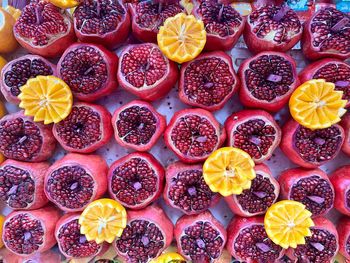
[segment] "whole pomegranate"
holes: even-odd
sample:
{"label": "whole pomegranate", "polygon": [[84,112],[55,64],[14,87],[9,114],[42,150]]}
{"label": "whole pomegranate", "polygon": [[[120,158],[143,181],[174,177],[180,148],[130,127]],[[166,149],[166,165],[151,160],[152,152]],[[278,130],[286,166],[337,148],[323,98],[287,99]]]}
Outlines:
{"label": "whole pomegranate", "polygon": [[344,116],[343,117],[341,122],[341,126],[343,127],[345,135],[345,138],[344,143],[342,147],[342,151],[348,155],[350,156],[350,114],[348,113]]}
{"label": "whole pomegranate", "polygon": [[339,238],[339,251],[346,259],[350,258],[350,219],[347,217],[342,217],[338,222],[337,226],[337,230]]}
{"label": "whole pomegranate", "polygon": [[335,194],[334,207],[340,212],[345,215],[350,216],[350,165],[346,165],[339,168],[331,174],[330,179],[332,183],[335,190]]}

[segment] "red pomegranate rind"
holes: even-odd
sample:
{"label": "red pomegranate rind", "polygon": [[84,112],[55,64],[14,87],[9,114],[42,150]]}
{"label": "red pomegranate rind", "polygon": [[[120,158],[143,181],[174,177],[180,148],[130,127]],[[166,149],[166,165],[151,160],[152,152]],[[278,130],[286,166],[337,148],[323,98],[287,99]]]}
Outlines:
{"label": "red pomegranate rind", "polygon": [[[62,263],[61,254],[53,250],[49,250],[41,254],[40,252],[25,258],[21,257],[18,260],[13,262],[20,263],[43,263],[47,262],[52,263]],[[7,261],[3,262],[6,263]]]}
{"label": "red pomegranate rind", "polygon": [[313,130],[303,127],[291,118],[284,126],[282,129],[282,140],[280,146],[281,149],[288,158],[294,163],[306,168],[315,168],[326,163],[327,162],[333,160],[339,153],[344,141],[344,131],[342,127],[337,124],[325,129]]}
{"label": "red pomegranate rind", "polygon": [[2,247],[0,250],[0,262],[5,263],[12,263],[17,262],[23,258],[13,253],[7,249],[5,248],[7,247]]}
{"label": "red pomegranate rind", "polygon": [[341,167],[335,171],[334,171],[330,177],[330,179],[332,183],[335,190],[335,196],[334,207],[341,213],[345,215],[350,216],[350,165],[346,165],[342,167]]}
{"label": "red pomegranate rind", "polygon": [[143,101],[135,100],[123,106],[115,111],[112,118],[112,122],[115,138],[118,144],[122,146],[139,151],[147,151],[152,148],[164,131],[166,124],[165,116],[159,114],[151,104]]}
{"label": "red pomegranate rind", "polygon": [[56,141],[52,133],[50,125],[45,125],[42,123],[34,122],[32,118],[24,115],[23,111],[16,112],[18,113],[9,114],[0,119],[0,151],[6,158],[28,162],[38,162],[45,161],[53,155],[56,145]]}
{"label": "red pomegranate rind", "polygon": [[347,217],[342,217],[338,222],[337,226],[337,230],[339,238],[339,252],[346,258],[350,258],[350,219]]}
{"label": "red pomegranate rind", "polygon": [[334,189],[326,173],[319,169],[308,170],[301,168],[295,168],[293,169],[289,169],[282,172],[278,180],[281,188],[281,198],[297,201],[303,203],[312,214],[313,217],[322,216],[328,213],[333,207],[335,195]]}
{"label": "red pomegranate rind", "polygon": [[73,105],[71,113],[63,120],[53,126],[53,134],[62,147],[67,151],[81,153],[90,153],[95,151],[105,145],[109,141],[113,134],[113,129],[111,123],[111,114],[103,106],[87,103],[80,102]]}
{"label": "red pomegranate rind", "polygon": [[280,187],[278,182],[273,176],[271,171],[268,166],[263,164],[259,164],[254,167],[256,174],[256,178],[252,182],[250,189],[245,190],[239,195],[233,195],[224,198],[229,207],[235,215],[246,217],[250,217],[264,214],[269,207],[276,202],[280,192]]}
{"label": "red pomegranate rind", "polygon": [[61,159],[55,162],[48,170],[45,177],[45,191],[47,198],[65,212],[71,212],[82,211],[91,202],[102,197],[107,188],[107,177],[108,167],[106,161],[101,157],[97,155],[86,155],[71,153]]}
{"label": "red pomegranate rind", "polygon": [[0,200],[6,202],[7,206],[14,210],[33,210],[42,207],[48,203],[48,200],[44,192],[44,181],[45,173],[49,167],[49,163],[27,163],[8,159],[0,165]]}
{"label": "red pomegranate rind", "polygon": [[299,83],[296,68],[296,64],[293,58],[286,54],[277,52],[262,52],[244,61],[241,65],[238,72],[241,84],[240,94],[240,99],[243,105],[247,107],[263,109],[269,111],[276,112],[283,108],[287,103],[293,91],[298,87]]}
{"label": "red pomegranate rind", "polygon": [[125,207],[132,209],[141,209],[158,199],[163,189],[164,177],[165,172],[163,167],[150,153],[142,153],[134,152],[114,162],[111,166],[108,173],[108,188],[110,197],[120,202]]}
{"label": "red pomegranate rind", "polygon": [[177,64],[165,57],[156,44],[148,43],[141,44],[129,45],[124,48],[120,56],[118,70],[118,81],[122,88],[146,101],[153,101],[163,97],[171,90],[176,83],[178,78],[178,69]]}
{"label": "red pomegranate rind", "polygon": [[102,46],[101,45],[80,43],[76,43],[68,47],[58,62],[57,68],[58,76],[69,85],[75,97],[80,100],[91,102],[109,94],[116,89],[118,85],[116,76],[117,72],[118,59],[117,55],[111,52]]}
{"label": "red pomegranate rind", "polygon": [[210,111],[214,111],[223,108],[225,104],[235,93],[238,90],[239,84],[238,78],[233,68],[231,57],[221,51],[205,53],[200,55],[195,59],[182,65],[181,70],[179,84],[179,97],[181,101],[189,105],[199,107]]}
{"label": "red pomegranate rind", "polygon": [[83,1],[75,10],[73,14],[74,30],[79,40],[83,42],[101,44],[112,50],[122,43],[127,39],[131,23],[129,14],[122,1],[97,0],[89,0],[87,1]]}
{"label": "red pomegranate rind", "polygon": [[7,249],[19,256],[29,256],[38,252],[42,253],[50,249],[55,245],[56,241],[54,237],[54,232],[55,226],[60,217],[59,210],[50,205],[36,210],[26,211],[14,211],[7,216],[4,223],[3,228],[2,238]]}
{"label": "red pomegranate rind", "polygon": [[47,1],[41,0],[39,1],[33,1],[23,8],[21,15],[14,26],[14,36],[21,45],[31,53],[47,57],[56,57],[62,54],[67,47],[74,42],[76,38],[75,36],[72,19],[68,13],[56,7]]}
{"label": "red pomegranate rind", "polygon": [[113,243],[116,250],[117,254],[127,262],[133,262],[146,263],[155,258],[171,244],[173,237],[173,225],[168,217],[160,207],[152,205],[142,210],[134,211],[128,211],[128,220],[127,225],[120,238]]}
{"label": "red pomegranate rind", "polygon": [[350,156],[350,115],[348,112],[342,119],[341,123],[340,123],[344,130],[345,136],[345,138],[344,143],[342,147],[342,151],[346,154]]}

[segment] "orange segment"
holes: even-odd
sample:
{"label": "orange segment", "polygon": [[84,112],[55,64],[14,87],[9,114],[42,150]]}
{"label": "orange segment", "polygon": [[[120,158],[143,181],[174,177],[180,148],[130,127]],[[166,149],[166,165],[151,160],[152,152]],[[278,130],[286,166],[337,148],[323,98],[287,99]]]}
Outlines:
{"label": "orange segment", "polygon": [[312,129],[322,129],[327,128],[334,124],[339,122],[346,111],[344,107],[348,101],[342,99],[343,91],[335,90],[335,85],[322,79],[314,79],[304,83],[295,90],[292,95],[289,102],[289,106],[292,117],[300,124],[305,127]]}
{"label": "orange segment", "polygon": [[[5,216],[4,216],[0,214],[0,237],[2,237],[2,233],[4,221],[5,221]],[[4,245],[2,238],[0,238],[0,247],[1,249]]]}
{"label": "orange segment", "polygon": [[174,262],[179,263],[186,262],[184,258],[179,254],[174,252],[168,252],[161,255],[155,259],[151,260],[150,263],[170,263]]}
{"label": "orange segment", "polygon": [[208,157],[203,166],[203,176],[205,181],[213,192],[218,192],[225,197],[234,194],[241,194],[243,190],[251,188],[251,182],[256,176],[254,168],[255,164],[249,154],[237,148],[231,147],[224,147],[214,152]]}
{"label": "orange segment", "polygon": [[2,8],[0,6],[0,40],[1,38],[0,45],[0,53],[8,53],[12,52],[17,48],[18,44],[14,36],[13,31],[13,27],[15,23],[15,18],[9,13]]}
{"label": "orange segment", "polygon": [[76,7],[78,4],[79,6],[79,1],[73,0],[49,0],[49,2],[50,2],[54,5],[60,8],[65,9]]}

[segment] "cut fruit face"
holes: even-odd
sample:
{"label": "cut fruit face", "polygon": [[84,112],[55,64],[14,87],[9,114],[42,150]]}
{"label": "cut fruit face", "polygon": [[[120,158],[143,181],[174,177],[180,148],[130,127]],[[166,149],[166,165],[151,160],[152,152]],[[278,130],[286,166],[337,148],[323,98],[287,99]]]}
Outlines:
{"label": "cut fruit face", "polygon": [[149,263],[170,263],[174,262],[179,263],[186,262],[184,258],[179,254],[175,252],[168,252],[161,255],[155,259],[154,259]]}
{"label": "cut fruit face", "polygon": [[87,240],[89,241],[94,240],[98,244],[99,244],[105,241],[111,244],[116,237],[120,237],[123,231],[126,226],[127,220],[127,216],[125,208],[118,202],[114,200],[110,199],[99,199],[89,204],[82,213],[79,218],[79,223],[81,226],[80,230],[81,234],[85,234]]}
{"label": "cut fruit face", "polygon": [[183,63],[191,60],[198,56],[204,48],[206,41],[206,33],[203,22],[201,20],[197,20],[193,15],[187,15],[183,13],[180,13],[175,16],[169,18],[164,22],[164,26],[160,27],[157,37],[159,47],[164,54],[170,59],[178,63]]}
{"label": "cut fruit face", "polygon": [[79,6],[79,1],[73,0],[49,0],[49,2],[58,7],[64,9],[76,7],[78,4]]}
{"label": "cut fruit face", "polygon": [[290,112],[292,116],[297,122],[303,126],[313,130],[316,129],[322,129],[327,128],[339,122],[346,111],[344,107],[348,101],[342,100],[343,92],[335,89],[334,83],[328,82],[322,79],[312,79],[312,80],[305,82],[294,91],[290,99],[289,104]]}
{"label": "cut fruit face", "polygon": [[255,164],[249,154],[237,148],[231,147],[224,147],[214,152],[208,157],[203,166],[203,175],[205,181],[213,192],[218,192],[225,197],[233,194],[241,194],[246,189],[250,189],[252,180],[257,176],[254,169]]}
{"label": "cut fruit face", "polygon": [[314,226],[313,220],[311,219],[312,213],[306,209],[302,203],[290,200],[283,200],[272,205],[267,211],[264,220],[264,224],[266,232],[268,236],[274,243],[279,245],[285,249],[292,248],[296,248],[298,245],[305,244],[305,237],[311,236],[311,232],[310,227]]}

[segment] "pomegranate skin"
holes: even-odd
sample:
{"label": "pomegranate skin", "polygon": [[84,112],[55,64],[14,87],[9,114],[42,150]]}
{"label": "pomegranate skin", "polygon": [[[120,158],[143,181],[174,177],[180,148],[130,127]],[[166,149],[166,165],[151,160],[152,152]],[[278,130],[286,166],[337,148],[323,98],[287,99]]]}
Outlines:
{"label": "pomegranate skin", "polygon": [[335,190],[335,196],[334,207],[341,213],[345,215],[350,216],[350,208],[348,203],[347,205],[347,199],[349,199],[350,181],[350,165],[346,165],[339,168],[331,174],[330,179],[332,183]]}
{"label": "pomegranate skin", "polygon": [[340,123],[344,130],[345,134],[345,138],[344,143],[342,147],[342,151],[349,156],[350,156],[350,115],[348,112],[342,119],[341,123]]}
{"label": "pomegranate skin", "polygon": [[[43,253],[37,253],[29,257],[24,257],[26,258],[20,257],[17,262],[18,263],[47,263],[45,262],[52,263],[61,263],[62,261],[61,256],[58,252],[51,250],[49,250]],[[6,262],[7,261],[3,262],[6,263]]]}
{"label": "pomegranate skin", "polygon": [[349,249],[346,249],[349,247],[350,229],[350,219],[347,217],[342,217],[338,222],[337,226],[337,230],[339,238],[339,251],[345,258],[349,259],[350,257]]}

